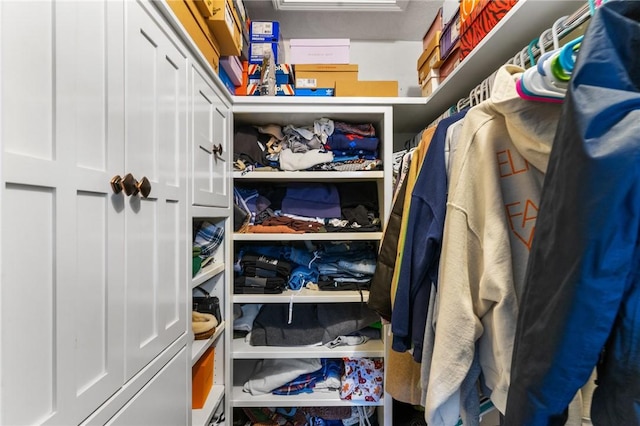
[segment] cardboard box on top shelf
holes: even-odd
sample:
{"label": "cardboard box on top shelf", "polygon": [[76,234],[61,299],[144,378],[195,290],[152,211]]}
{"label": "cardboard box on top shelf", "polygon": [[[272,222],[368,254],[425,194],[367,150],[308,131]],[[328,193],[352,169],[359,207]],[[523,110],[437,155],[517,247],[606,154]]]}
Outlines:
{"label": "cardboard box on top shelf", "polygon": [[423,37],[423,50],[426,50],[432,42],[432,41],[436,36],[436,32],[441,32],[443,28],[442,13],[442,8],[439,8],[434,19],[431,23],[427,31]]}
{"label": "cardboard box on top shelf", "polygon": [[219,44],[221,55],[226,56],[240,56],[243,44],[242,31],[242,22],[238,16],[231,0],[210,0],[213,4],[213,12],[211,16],[205,19],[208,25]]}
{"label": "cardboard box on top shelf", "polygon": [[[287,84],[294,85],[295,83],[293,67],[291,64],[276,64],[275,72],[276,84]],[[254,83],[259,83],[261,79],[262,64],[249,64],[247,69],[249,84]]]}
{"label": "cardboard box on top shelf", "polygon": [[[294,86],[289,84],[275,84],[276,96],[295,96],[295,91]],[[252,84],[250,83],[247,87],[247,96],[260,96],[259,84]]]}
{"label": "cardboard box on top shelf", "polygon": [[459,10],[460,22],[463,23],[470,18],[475,9],[479,7],[480,0],[460,0],[459,6]]}
{"label": "cardboard box on top shelf", "polygon": [[235,95],[236,91],[236,87],[235,85],[230,78],[230,77],[223,66],[220,66],[218,76],[219,74],[220,79],[231,95]]}
{"label": "cardboard box on top shelf", "polygon": [[326,97],[330,97],[334,96],[335,88],[327,88],[307,89],[303,89],[295,88],[295,96],[313,96]]}
{"label": "cardboard box on top shelf", "polygon": [[249,50],[249,64],[261,64],[268,51],[274,59],[277,64],[281,58],[284,54],[284,51],[282,43],[260,42],[251,42]]}
{"label": "cardboard box on top shelf", "polygon": [[193,0],[198,9],[203,17],[207,18],[213,15],[214,9],[213,0]]}
{"label": "cardboard box on top shelf", "polygon": [[429,97],[438,86],[439,84],[439,78],[437,77],[428,77],[422,82],[421,87],[421,93],[422,97]]}
{"label": "cardboard box on top shelf", "polygon": [[189,0],[169,0],[167,3],[192,39],[206,60],[213,68],[217,73],[219,68],[220,49],[215,38],[207,25],[204,17],[202,16],[194,2]]}
{"label": "cardboard box on top shelf", "polygon": [[440,54],[443,61],[450,55],[457,43],[459,47],[460,25],[460,18],[459,13],[455,13],[453,18],[447,23],[445,25],[440,37],[440,41],[439,45],[440,49]]}
{"label": "cardboard box on top shelf", "polygon": [[295,72],[295,84],[296,88],[305,89],[334,88],[337,81],[343,80],[350,81],[357,81],[358,77],[358,64],[298,64],[294,66]]}
{"label": "cardboard box on top shelf", "polygon": [[242,63],[239,57],[235,56],[228,57],[222,57],[220,60],[220,65],[225,71],[228,77],[234,86],[240,86],[242,83],[242,76],[243,68]]}
{"label": "cardboard box on top shelf", "polygon": [[280,27],[278,21],[250,21],[249,37],[251,42],[273,42],[277,43],[281,40]]}
{"label": "cardboard box on top shelf", "polygon": [[445,81],[447,77],[451,74],[461,62],[460,49],[460,42],[458,41],[454,46],[449,55],[444,61],[439,70],[439,82],[441,83]]}
{"label": "cardboard box on top shelf", "polygon": [[384,81],[359,81],[337,80],[335,88],[335,97],[398,97],[398,81],[394,80]]}
{"label": "cardboard box on top shelf", "polygon": [[486,0],[467,0],[467,2],[472,2],[475,4],[467,17],[463,19],[463,0],[460,11],[460,40],[461,58],[464,59],[496,25],[508,12],[517,2],[517,0],[504,0],[500,1]]}
{"label": "cardboard box on top shelf", "polygon": [[234,7],[240,19],[241,23],[245,23],[248,19],[246,9],[243,0],[232,0],[233,2]]}
{"label": "cardboard box on top shelf", "polygon": [[435,35],[430,44],[426,49],[424,49],[417,62],[418,78],[418,83],[421,84],[427,77],[431,69],[437,69],[442,63],[440,56],[439,44],[440,32],[438,31]]}
{"label": "cardboard box on top shelf", "polygon": [[249,83],[248,80],[248,65],[249,67],[248,61],[244,60],[242,62],[242,82],[240,86],[236,87],[236,96],[246,96],[247,94],[247,87]]}
{"label": "cardboard box on top shelf", "polygon": [[290,62],[294,64],[350,64],[350,39],[290,39]]}
{"label": "cardboard box on top shelf", "polygon": [[204,407],[206,400],[214,382],[214,366],[215,348],[212,347],[207,349],[200,359],[192,366],[192,409],[200,409]]}

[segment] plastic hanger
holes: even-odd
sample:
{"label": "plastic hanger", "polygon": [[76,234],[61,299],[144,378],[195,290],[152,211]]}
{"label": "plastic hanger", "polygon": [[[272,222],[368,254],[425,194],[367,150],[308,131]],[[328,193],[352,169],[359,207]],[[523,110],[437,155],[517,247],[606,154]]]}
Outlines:
{"label": "plastic hanger", "polygon": [[540,38],[534,38],[529,44],[526,49],[529,57],[531,67],[535,66],[536,64],[535,55],[534,57],[533,48],[537,46],[538,46]]}
{"label": "plastic hanger", "polygon": [[563,103],[563,98],[548,97],[538,96],[532,96],[523,91],[522,84],[522,79],[516,81],[516,90],[518,94],[522,99],[534,101],[538,102],[557,103]]}
{"label": "plastic hanger", "polygon": [[[517,82],[516,87],[520,96],[526,99],[553,102],[561,102],[566,93],[567,84],[566,73],[562,74],[562,78],[557,78],[552,69],[553,60],[558,56],[561,51],[559,44],[559,37],[560,27],[567,18],[567,16],[563,16],[555,21],[551,28],[546,30],[542,33],[537,41],[541,54],[536,66],[533,66],[525,71]],[[544,45],[549,38],[551,38],[553,49],[549,52],[546,51]],[[529,45],[527,50],[530,57],[532,48],[536,41],[534,40]]]}
{"label": "plastic hanger", "polygon": [[537,68],[528,68],[523,74],[519,80],[523,92],[529,96],[535,97],[563,99],[566,93],[566,89],[561,88],[551,85],[546,77],[537,72]]}
{"label": "plastic hanger", "polygon": [[569,42],[562,47],[560,53],[558,57],[559,62],[563,69],[568,72],[572,72],[574,67],[577,54],[580,46],[584,36],[580,36],[575,39]]}
{"label": "plastic hanger", "polygon": [[549,52],[545,54],[544,58],[541,58],[538,64],[538,71],[547,81],[549,85],[566,91],[571,72],[568,72],[561,67],[558,60],[561,49],[557,51]]}

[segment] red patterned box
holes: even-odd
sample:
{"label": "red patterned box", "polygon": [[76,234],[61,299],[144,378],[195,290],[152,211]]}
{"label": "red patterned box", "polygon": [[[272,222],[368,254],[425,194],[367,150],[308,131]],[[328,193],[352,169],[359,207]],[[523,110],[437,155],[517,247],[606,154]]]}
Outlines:
{"label": "red patterned box", "polygon": [[469,16],[464,20],[461,18],[460,25],[461,57],[463,60],[497,24],[517,2],[517,0],[477,0],[475,5]]}

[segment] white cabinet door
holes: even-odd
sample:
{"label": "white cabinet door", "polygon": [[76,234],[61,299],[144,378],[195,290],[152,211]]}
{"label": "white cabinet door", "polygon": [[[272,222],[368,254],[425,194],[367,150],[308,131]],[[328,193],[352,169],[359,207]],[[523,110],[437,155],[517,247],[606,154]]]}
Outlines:
{"label": "white cabinet door", "polygon": [[122,240],[123,230],[123,197],[112,194],[109,183],[112,176],[122,172],[122,128],[121,85],[118,91],[118,61],[112,61],[112,54],[121,55],[122,33],[122,2],[0,2],[0,88],[0,130],[2,186],[0,193],[1,242],[0,267],[2,278],[0,289],[0,424],[77,424],[121,386],[124,375]]}
{"label": "white cabinet door", "polygon": [[224,104],[213,87],[208,78],[203,77],[204,73],[196,66],[192,64],[191,73],[192,82],[191,97],[191,132],[190,137],[192,157],[193,195],[193,204],[197,205],[215,207],[229,207],[229,191],[228,184],[230,177],[230,149],[228,140],[229,112],[229,107]]}
{"label": "white cabinet door", "polygon": [[189,424],[190,388],[188,390],[190,369],[186,348],[184,348],[172,359],[105,425],[112,426],[120,425],[125,426],[176,426]]}
{"label": "white cabinet door", "polygon": [[187,99],[187,54],[173,43],[156,12],[135,1],[126,1],[125,8],[125,173],[130,173],[140,182],[145,176],[152,186],[148,198],[143,198],[138,194],[127,198],[125,204],[125,228],[124,260],[126,303],[126,377],[130,378],[187,330],[186,280],[187,240],[186,203],[186,160],[187,138],[186,121]]}

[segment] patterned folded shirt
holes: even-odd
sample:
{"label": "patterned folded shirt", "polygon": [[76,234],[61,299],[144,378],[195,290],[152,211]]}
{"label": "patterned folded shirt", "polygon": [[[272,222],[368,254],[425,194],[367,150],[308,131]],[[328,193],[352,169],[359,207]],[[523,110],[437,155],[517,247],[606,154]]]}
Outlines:
{"label": "patterned folded shirt", "polygon": [[200,248],[200,257],[205,258],[213,255],[213,254],[222,243],[224,238],[224,229],[206,221],[201,223],[200,227],[196,234],[195,240],[193,245]]}

